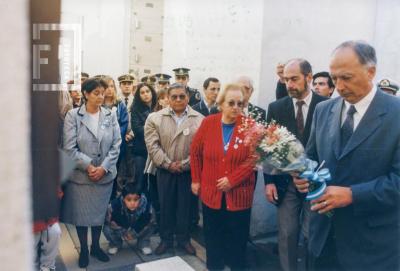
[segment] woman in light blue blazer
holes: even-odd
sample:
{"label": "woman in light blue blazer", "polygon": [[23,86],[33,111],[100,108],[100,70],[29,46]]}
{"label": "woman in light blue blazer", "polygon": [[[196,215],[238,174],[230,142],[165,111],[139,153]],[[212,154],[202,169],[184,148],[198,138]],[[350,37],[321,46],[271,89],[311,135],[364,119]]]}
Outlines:
{"label": "woman in light blue blazer", "polygon": [[64,124],[64,148],[76,163],[76,167],[72,173],[65,187],[61,213],[61,221],[76,226],[81,248],[79,258],[79,267],[84,268],[89,264],[87,237],[88,227],[91,227],[92,242],[90,254],[101,261],[109,261],[109,257],[100,249],[99,240],[109,200],[112,190],[113,180],[117,174],[116,165],[120,151],[121,137],[116,113],[101,107],[104,100],[104,92],[108,84],[98,79],[88,79],[82,85],[82,91],[85,102],[81,107],[70,110],[66,116]]}

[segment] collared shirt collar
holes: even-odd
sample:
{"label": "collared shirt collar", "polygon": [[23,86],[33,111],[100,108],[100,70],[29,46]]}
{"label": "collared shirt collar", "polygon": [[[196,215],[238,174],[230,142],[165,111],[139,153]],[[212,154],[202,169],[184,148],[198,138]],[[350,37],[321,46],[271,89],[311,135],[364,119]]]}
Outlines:
{"label": "collared shirt collar", "polygon": [[[168,106],[170,114],[174,116],[177,116],[178,117],[173,109],[169,106]],[[181,115],[182,116],[184,115],[188,115],[188,106],[187,106],[184,111]]]}
{"label": "collared shirt collar", "polygon": [[176,114],[172,108],[171,107],[167,107],[169,108],[169,111],[171,115],[175,121],[178,127],[179,126],[180,126],[185,119],[187,118],[189,110],[188,109],[188,105],[185,109],[185,110],[180,116],[176,115]]}
{"label": "collared shirt collar", "polygon": [[[377,89],[376,85],[373,85],[373,87],[369,93],[363,98],[358,102],[354,104],[354,106],[361,117],[364,115],[373,99],[376,93]],[[347,112],[347,111],[352,104],[346,101],[344,101],[345,105],[345,112]]]}
{"label": "collared shirt collar", "polygon": [[215,103],[209,107],[207,102],[206,99],[201,100],[203,101],[203,103],[208,110],[209,113],[211,109],[211,108],[215,106],[217,104]]}
{"label": "collared shirt collar", "polygon": [[[302,99],[305,103],[306,106],[309,107],[312,99],[312,91],[310,90],[307,96],[303,99]],[[294,106],[294,108],[297,108],[296,103],[298,101],[300,101],[300,99],[294,98],[292,98]]]}

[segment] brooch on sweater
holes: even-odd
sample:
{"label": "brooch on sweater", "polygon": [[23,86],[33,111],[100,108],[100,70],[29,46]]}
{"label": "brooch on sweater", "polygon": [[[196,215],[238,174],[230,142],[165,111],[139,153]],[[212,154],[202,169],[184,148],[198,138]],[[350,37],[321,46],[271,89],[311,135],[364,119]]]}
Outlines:
{"label": "brooch on sweater", "polygon": [[237,144],[242,144],[243,142],[243,140],[238,137],[235,138],[235,143],[233,147],[235,148],[233,149],[238,149],[239,145]]}
{"label": "brooch on sweater", "polygon": [[101,129],[103,129],[103,131],[106,127],[110,127],[111,121],[109,117],[106,117],[101,125]]}

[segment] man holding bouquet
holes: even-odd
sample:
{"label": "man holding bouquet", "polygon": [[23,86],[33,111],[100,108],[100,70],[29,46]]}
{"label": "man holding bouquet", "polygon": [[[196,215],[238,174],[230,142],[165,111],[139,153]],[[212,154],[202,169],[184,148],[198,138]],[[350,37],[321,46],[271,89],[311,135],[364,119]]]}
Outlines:
{"label": "man holding bouquet", "polygon": [[[315,110],[310,137],[306,151],[309,158],[325,165],[330,170],[332,178],[323,196],[311,202],[311,210],[309,240],[309,253],[312,257],[311,268],[317,270],[399,270],[399,246],[400,162],[400,100],[377,89],[373,82],[376,71],[376,56],[374,48],[365,42],[355,41],[348,41],[341,44],[334,50],[330,64],[330,73],[340,96],[318,105]],[[295,184],[300,192],[308,192],[309,181],[295,178]],[[330,218],[324,214],[334,209],[334,215]]]}
{"label": "man holding bouquet", "polygon": [[[305,146],[309,137],[313,114],[316,104],[327,99],[314,93],[310,90],[310,86],[312,79],[312,69],[310,63],[303,59],[291,59],[285,66],[283,72],[283,76],[289,96],[280,99],[270,104],[268,108],[267,123],[273,120],[278,124],[284,126]],[[297,192],[290,175],[269,175],[265,174],[264,178],[266,186],[265,190],[268,201],[278,205],[278,235],[279,255],[281,267],[285,271],[297,270],[297,253],[300,230],[306,239],[308,234],[308,223],[309,205],[304,196]],[[303,218],[302,223],[301,221],[301,215]]]}

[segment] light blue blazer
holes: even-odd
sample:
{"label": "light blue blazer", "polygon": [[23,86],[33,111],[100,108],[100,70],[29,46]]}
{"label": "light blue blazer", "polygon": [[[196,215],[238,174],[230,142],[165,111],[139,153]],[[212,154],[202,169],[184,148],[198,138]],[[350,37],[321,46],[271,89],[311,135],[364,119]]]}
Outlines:
{"label": "light blue blazer", "polygon": [[121,140],[120,130],[116,114],[105,108],[101,107],[100,111],[98,131],[97,136],[90,127],[90,117],[86,111],[85,104],[80,107],[70,110],[65,117],[64,128],[64,149],[76,163],[76,167],[73,171],[69,178],[70,181],[80,184],[90,184],[94,183],[89,178],[86,171],[87,167],[91,164],[95,166],[102,166],[106,171],[104,177],[96,183],[101,184],[112,182],[117,173],[116,164],[119,156]]}
{"label": "light blue blazer", "polygon": [[341,151],[340,144],[340,134],[341,114],[343,99],[339,97],[318,104],[315,110],[311,132],[307,147],[307,153],[310,158],[319,162],[325,161],[325,166],[331,171],[332,179],[327,185],[350,187],[352,191],[353,203],[347,207],[336,209],[332,218],[312,212],[310,220],[309,246],[311,253],[315,256],[319,256],[326,242],[329,230],[332,226],[336,236],[335,243],[339,260],[345,270],[399,270],[400,240],[400,126],[399,118],[400,114],[400,98],[389,95],[378,89],[371,103],[345,148]]}

